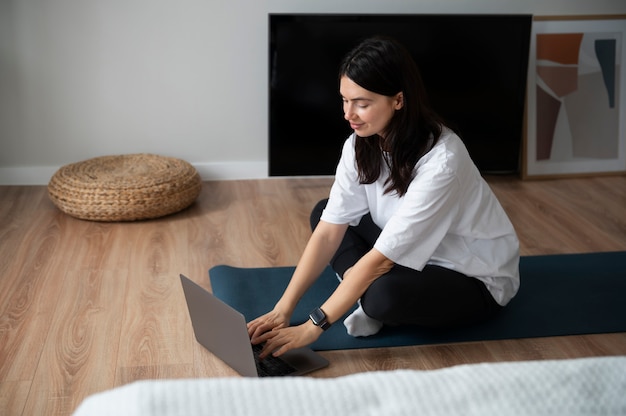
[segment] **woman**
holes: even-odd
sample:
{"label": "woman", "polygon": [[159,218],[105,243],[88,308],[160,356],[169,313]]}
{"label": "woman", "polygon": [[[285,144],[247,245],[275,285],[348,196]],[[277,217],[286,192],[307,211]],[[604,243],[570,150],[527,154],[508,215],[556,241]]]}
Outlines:
{"label": "woman", "polygon": [[[311,219],[314,230],[287,288],[273,310],[249,323],[248,328],[252,343],[265,343],[262,356],[282,354],[288,350],[310,344],[358,302],[360,306],[343,322],[352,336],[374,335],[383,325],[416,325],[426,327],[445,327],[469,324],[489,318],[509,302],[519,288],[519,243],[513,227],[501,206],[471,160],[460,138],[445,126],[428,105],[417,66],[404,48],[392,39],[376,37],[364,41],[345,57],[340,68],[340,89],[345,117],[354,132],[345,142],[329,198],[316,206]],[[290,327],[289,321],[297,302],[330,262],[340,279],[337,289],[302,325]]]}

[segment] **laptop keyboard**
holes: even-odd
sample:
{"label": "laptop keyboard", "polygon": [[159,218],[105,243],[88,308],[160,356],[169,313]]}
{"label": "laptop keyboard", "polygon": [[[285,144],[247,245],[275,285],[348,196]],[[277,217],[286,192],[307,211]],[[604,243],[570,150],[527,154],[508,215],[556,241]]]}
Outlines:
{"label": "laptop keyboard", "polygon": [[253,350],[258,374],[260,377],[273,376],[285,376],[294,373],[296,369],[280,358],[270,355],[261,360],[259,355],[263,347],[260,343],[256,345],[252,345]]}

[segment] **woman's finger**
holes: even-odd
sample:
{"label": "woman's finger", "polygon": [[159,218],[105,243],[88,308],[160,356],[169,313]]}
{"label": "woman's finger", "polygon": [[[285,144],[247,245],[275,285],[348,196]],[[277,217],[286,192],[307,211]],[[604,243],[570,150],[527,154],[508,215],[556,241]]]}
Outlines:
{"label": "woman's finger", "polygon": [[266,333],[262,335],[259,339],[261,343],[265,343],[262,351],[259,358],[264,358],[273,353],[279,349],[288,341],[285,337],[281,330],[274,330]]}

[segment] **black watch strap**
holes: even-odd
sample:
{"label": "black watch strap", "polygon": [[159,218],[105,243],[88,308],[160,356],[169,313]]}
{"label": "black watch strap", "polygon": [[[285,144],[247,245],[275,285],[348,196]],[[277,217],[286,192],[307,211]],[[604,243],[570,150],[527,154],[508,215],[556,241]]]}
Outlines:
{"label": "black watch strap", "polygon": [[315,325],[319,327],[325,331],[326,330],[331,326],[330,322],[328,322],[326,315],[321,308],[316,308],[309,314],[309,318],[312,322]]}

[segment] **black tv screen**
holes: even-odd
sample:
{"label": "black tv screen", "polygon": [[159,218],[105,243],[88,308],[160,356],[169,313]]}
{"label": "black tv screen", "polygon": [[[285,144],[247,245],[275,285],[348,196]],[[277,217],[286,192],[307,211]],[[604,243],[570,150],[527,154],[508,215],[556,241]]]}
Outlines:
{"label": "black tv screen", "polygon": [[431,103],[448,125],[459,133],[476,165],[484,173],[519,173],[530,35],[532,15],[405,15],[269,14],[269,176],[286,176],[333,175],[343,142],[351,132],[348,123],[343,119],[342,104],[338,89],[338,68],[342,57],[362,40],[373,35],[384,35],[393,37],[405,45],[419,66]]}

